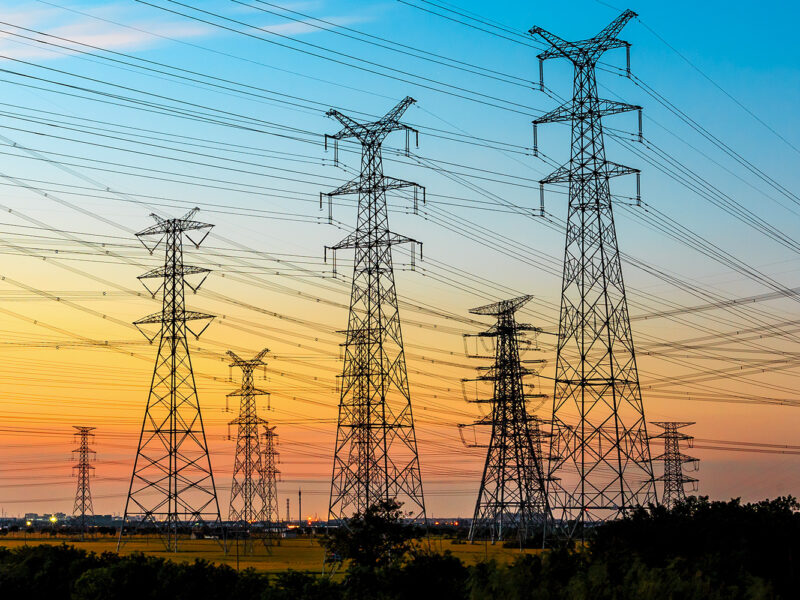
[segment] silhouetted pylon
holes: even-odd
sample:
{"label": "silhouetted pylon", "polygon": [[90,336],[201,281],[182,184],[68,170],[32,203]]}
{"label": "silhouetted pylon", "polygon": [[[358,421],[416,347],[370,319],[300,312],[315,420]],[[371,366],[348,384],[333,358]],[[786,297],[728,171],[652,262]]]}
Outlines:
{"label": "silhouetted pylon", "polygon": [[685,500],[685,484],[691,484],[695,490],[698,479],[684,474],[683,466],[690,463],[696,470],[700,459],[683,454],[680,449],[680,441],[686,441],[691,448],[694,437],[678,430],[694,424],[694,422],[652,422],[652,424],[663,429],[662,433],[650,437],[664,439],[664,453],[654,458],[655,461],[664,461],[664,474],[656,480],[662,481],[664,486],[661,503],[670,508],[678,502]]}
{"label": "silhouetted pylon", "polygon": [[238,389],[228,394],[228,397],[240,397],[239,415],[229,423],[237,427],[236,448],[232,479],[229,513],[228,519],[241,527],[249,528],[249,524],[265,522],[265,483],[263,479],[262,451],[260,442],[259,429],[266,421],[257,415],[256,396],[269,394],[255,387],[253,373],[256,367],[266,365],[263,359],[269,349],[264,349],[252,359],[247,360],[241,358],[231,351],[227,353],[232,359],[231,366],[240,368],[242,372],[242,383]]}
{"label": "silhouetted pylon", "polygon": [[471,381],[492,382],[493,388],[492,398],[476,398],[473,402],[490,404],[490,413],[473,424],[491,426],[491,431],[483,474],[468,539],[487,538],[493,542],[517,538],[521,545],[534,535],[542,536],[549,514],[549,509],[542,452],[542,437],[539,419],[528,410],[528,401],[534,398],[543,398],[543,394],[526,394],[523,380],[525,376],[535,374],[532,370],[521,365],[520,346],[525,331],[541,331],[530,325],[517,323],[515,314],[532,296],[523,296],[472,309],[470,313],[497,317],[497,323],[484,332],[469,335],[495,339],[495,359],[493,365],[484,369],[486,373]]}
{"label": "silhouetted pylon", "polygon": [[362,145],[361,171],[359,176],[328,193],[328,197],[349,194],[358,195],[358,216],[355,230],[331,250],[354,249],[354,263],[348,326],[344,345],[344,359],[340,387],[340,399],[328,519],[345,519],[364,512],[370,505],[397,498],[416,521],[425,522],[425,507],[417,446],[392,262],[392,245],[404,243],[416,244],[414,239],[391,232],[388,226],[387,191],[411,187],[416,191],[420,185],[383,175],[381,144],[389,133],[400,130],[415,131],[398,121],[414,100],[408,96],[379,121],[362,124],[332,109],[327,114],[343,124],[343,130],[330,137],[337,145],[339,140],[353,138]]}
{"label": "silhouetted pylon", "polygon": [[529,33],[542,38],[550,47],[538,56],[540,61],[564,57],[574,65],[573,98],[534,121],[534,126],[554,122],[569,122],[572,128],[570,160],[540,181],[541,185],[560,183],[569,185],[569,194],[553,404],[548,489],[556,536],[568,538],[584,537],[585,527],[619,517],[635,507],[656,502],[654,476],[612,206],[609,179],[631,173],[639,177],[639,171],[607,160],[604,147],[602,117],[642,109],[638,106],[598,98],[595,69],[598,59],[610,48],[628,48],[628,43],[616,38],[626,23],[637,15],[627,10],[596,36],[572,43],[536,26]]}
{"label": "silhouetted pylon", "polygon": [[280,476],[280,471],[277,466],[280,461],[279,458],[280,454],[277,450],[278,442],[278,435],[275,431],[276,427],[269,427],[268,423],[264,423],[262,435],[263,439],[263,473],[262,478],[264,485],[264,526],[271,535],[276,534],[280,521],[277,486]]}
{"label": "silhouetted pylon", "polygon": [[96,427],[72,426],[77,430],[76,435],[78,439],[79,447],[73,450],[73,454],[77,454],[77,463],[72,467],[77,476],[77,487],[73,512],[73,516],[79,520],[81,531],[81,540],[83,540],[87,530],[87,516],[94,515],[90,484],[90,480],[95,467],[90,464],[95,454],[94,450],[89,447],[90,439],[94,436],[92,432]]}
{"label": "silhouetted pylon", "polygon": [[[138,277],[154,297],[161,295],[163,309],[134,323],[151,343],[158,339],[158,351],[118,541],[118,549],[125,534],[132,531],[156,531],[168,551],[177,551],[179,533],[199,525],[220,523],[220,512],[187,339],[187,332],[199,337],[214,318],[209,314],[185,310],[185,287],[196,292],[209,273],[209,269],[186,265],[183,261],[183,241],[184,235],[197,249],[205,239],[212,225],[194,220],[199,209],[195,208],[181,218],[165,219],[151,214],[157,223],[135,235],[152,254],[163,243],[165,251],[164,264]],[[145,284],[146,279],[157,279],[161,283],[153,290]],[[188,324],[195,321],[206,323],[197,332],[193,331]],[[198,275],[199,281],[193,285],[186,279]],[[197,231],[201,238],[195,242],[189,235]],[[155,333],[148,333],[149,326],[157,326]]]}

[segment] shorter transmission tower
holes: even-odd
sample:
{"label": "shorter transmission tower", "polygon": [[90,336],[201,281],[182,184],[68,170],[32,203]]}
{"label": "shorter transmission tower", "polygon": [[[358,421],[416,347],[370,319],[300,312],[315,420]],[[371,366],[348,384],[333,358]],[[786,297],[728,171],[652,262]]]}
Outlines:
{"label": "shorter transmission tower", "polygon": [[[221,521],[218,501],[187,338],[189,333],[198,339],[213,319],[213,315],[185,309],[186,287],[196,293],[209,273],[210,269],[184,264],[183,241],[185,237],[196,249],[205,240],[212,226],[194,219],[199,209],[195,208],[181,218],[164,219],[154,214],[155,224],[135,234],[151,254],[160,246],[165,252],[163,265],[152,269],[138,277],[154,298],[161,296],[161,310],[133,323],[151,343],[158,341],[158,349],[117,546],[118,551],[126,535],[136,532],[157,532],[167,550],[177,552],[179,535],[204,525],[218,527]],[[147,287],[147,280],[160,281],[158,287]],[[155,325],[156,332],[147,333]]]}
{"label": "shorter transmission tower", "polygon": [[95,427],[73,426],[77,430],[75,434],[80,447],[73,450],[73,454],[77,454],[77,463],[73,466],[73,470],[77,475],[77,486],[73,514],[75,518],[79,519],[81,531],[81,541],[83,541],[87,530],[86,517],[94,515],[90,486],[90,479],[95,467],[90,464],[95,455],[95,451],[89,447],[90,440],[94,437],[93,431]]}
{"label": "shorter transmission tower", "polygon": [[[269,535],[277,534],[280,521],[277,488],[280,472],[277,467],[279,460],[279,453],[276,449],[278,442],[278,435],[275,431],[276,427],[269,427],[266,421],[263,425],[263,434],[262,480],[264,487],[264,525]],[[289,508],[287,499],[287,522]]]}
{"label": "shorter transmission tower", "polygon": [[269,349],[264,349],[253,358],[245,361],[230,350],[227,354],[232,358],[231,367],[239,367],[242,372],[242,383],[238,389],[228,394],[228,397],[241,397],[238,417],[228,424],[238,427],[235,459],[234,463],[228,519],[241,528],[249,528],[250,523],[260,523],[265,521],[265,483],[262,476],[264,471],[262,463],[262,454],[259,442],[259,426],[267,422],[257,416],[256,396],[269,394],[255,387],[253,373],[256,368],[266,364],[263,360]]}
{"label": "shorter transmission tower", "polygon": [[476,398],[473,402],[491,404],[491,413],[473,424],[491,426],[491,435],[469,539],[486,538],[493,542],[517,538],[522,545],[535,534],[543,534],[549,512],[545,474],[542,456],[542,438],[540,422],[528,409],[528,400],[545,397],[541,394],[525,394],[523,376],[534,374],[532,370],[522,366],[520,356],[521,334],[526,331],[540,331],[530,325],[516,323],[515,314],[532,296],[523,296],[470,310],[472,314],[496,316],[498,322],[490,328],[476,336],[495,338],[495,358],[493,366],[482,368],[485,373],[472,381],[493,382],[493,396],[488,399]]}
{"label": "shorter transmission tower", "polygon": [[696,471],[699,465],[699,459],[680,453],[680,441],[687,441],[690,448],[694,437],[678,430],[694,424],[693,422],[652,422],[652,424],[665,430],[660,434],[651,437],[664,439],[664,453],[652,460],[664,462],[664,475],[655,479],[663,482],[662,505],[671,508],[677,503],[685,500],[685,484],[692,484],[693,491],[697,491],[697,478],[690,477],[684,474],[684,464],[691,464]]}

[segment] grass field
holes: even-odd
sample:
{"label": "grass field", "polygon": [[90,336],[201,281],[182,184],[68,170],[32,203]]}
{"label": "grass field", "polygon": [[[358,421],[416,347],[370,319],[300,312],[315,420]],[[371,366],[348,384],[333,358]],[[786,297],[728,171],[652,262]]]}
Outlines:
{"label": "grass field", "polygon": [[[281,540],[280,545],[267,549],[258,541],[253,542],[254,554],[246,556],[243,541],[238,548],[238,568],[243,569],[251,567],[260,571],[277,572],[289,569],[319,573],[322,567],[324,552],[316,538],[303,537]],[[121,555],[139,552],[183,562],[205,559],[211,562],[237,567],[237,549],[235,541],[230,540],[227,555],[218,542],[211,540],[180,540],[180,552],[167,552],[157,539],[132,538],[120,548]],[[519,555],[519,550],[484,543],[466,544],[453,544],[450,539],[431,538],[429,543],[422,540],[421,544],[430,543],[432,550],[441,551],[449,550],[467,564],[474,564],[489,557],[505,564]],[[116,552],[116,537],[96,537],[82,541],[70,536],[29,535],[18,534],[0,537],[0,546],[12,548],[28,545],[66,543],[95,553]],[[525,550],[525,552],[538,552],[535,550]]]}

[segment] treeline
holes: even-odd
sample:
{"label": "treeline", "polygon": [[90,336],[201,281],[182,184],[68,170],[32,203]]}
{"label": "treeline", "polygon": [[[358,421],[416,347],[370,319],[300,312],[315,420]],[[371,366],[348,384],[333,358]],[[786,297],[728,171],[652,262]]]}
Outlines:
{"label": "treeline", "polygon": [[509,566],[488,562],[468,567],[452,554],[431,552],[415,539],[419,532],[402,524],[399,506],[390,504],[374,507],[351,521],[349,529],[341,529],[324,541],[328,554],[345,560],[344,576],[333,579],[291,571],[276,575],[249,570],[240,572],[204,561],[185,564],[145,555],[119,556],[112,553],[97,555],[68,546],[42,545],[0,550],[0,598],[34,600],[161,600],[219,600],[239,597],[254,600],[442,600],[603,599],[616,600],[797,598],[800,587],[800,567],[797,548],[800,537],[800,505],[791,497],[751,504],[692,498],[672,510],[657,507],[639,511],[629,517],[596,529],[585,549],[555,549],[539,555],[522,554]]}

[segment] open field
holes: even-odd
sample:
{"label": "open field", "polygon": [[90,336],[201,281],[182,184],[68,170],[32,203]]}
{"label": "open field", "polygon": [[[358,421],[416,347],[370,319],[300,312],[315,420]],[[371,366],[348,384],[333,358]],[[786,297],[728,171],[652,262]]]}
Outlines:
{"label": "open field", "polygon": [[[242,569],[251,567],[260,571],[277,572],[293,569],[298,571],[321,572],[324,551],[317,538],[305,537],[281,540],[280,546],[271,546],[268,552],[260,542],[254,541],[255,554],[245,556],[243,543],[239,546],[238,567]],[[202,559],[237,568],[237,550],[235,541],[230,541],[227,555],[218,542],[211,540],[181,540],[179,553],[166,552],[160,542],[155,539],[130,539],[120,550],[121,555],[140,552],[177,561],[186,562]],[[5,535],[0,540],[0,546],[12,548],[28,545],[66,543],[95,553],[116,552],[116,537],[98,536],[81,542],[75,536],[54,536],[34,534]],[[449,550],[466,564],[474,564],[486,558],[494,559],[501,563],[508,563],[519,554],[519,550],[484,543],[466,544],[453,544],[451,539],[431,538],[430,543],[435,552]],[[537,552],[537,550],[525,550],[525,552]]]}

